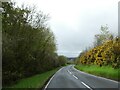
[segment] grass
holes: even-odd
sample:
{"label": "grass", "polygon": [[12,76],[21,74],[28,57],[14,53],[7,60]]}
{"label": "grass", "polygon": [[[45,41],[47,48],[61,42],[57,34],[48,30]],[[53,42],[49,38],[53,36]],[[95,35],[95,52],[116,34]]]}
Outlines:
{"label": "grass", "polygon": [[114,69],[110,66],[104,66],[100,67],[95,65],[76,65],[75,68],[82,71],[92,74],[99,76],[100,76],[111,79],[118,81],[120,81],[119,74],[120,76],[120,69]]}
{"label": "grass", "polygon": [[[38,88],[43,88],[43,87],[50,77],[59,69],[61,68],[56,68],[56,69],[49,71],[48,71],[44,73],[40,74],[27,78],[21,80],[16,84],[8,88],[24,88],[22,90],[24,89],[25,90],[28,88],[28,89],[33,88],[33,89]],[[5,88],[5,90],[6,90],[6,89]]]}

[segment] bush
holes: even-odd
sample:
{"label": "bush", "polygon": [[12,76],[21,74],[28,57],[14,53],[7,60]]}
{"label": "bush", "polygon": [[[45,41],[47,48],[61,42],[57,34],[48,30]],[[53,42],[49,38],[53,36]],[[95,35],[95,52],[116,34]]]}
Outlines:
{"label": "bush", "polygon": [[119,42],[120,38],[115,38],[115,39],[107,41],[103,44],[92,49],[81,55],[79,59],[80,63],[85,64],[89,64],[87,65],[91,64],[95,64],[99,66],[112,65],[114,69],[115,68],[120,68],[120,54],[119,56],[120,52],[120,40]]}

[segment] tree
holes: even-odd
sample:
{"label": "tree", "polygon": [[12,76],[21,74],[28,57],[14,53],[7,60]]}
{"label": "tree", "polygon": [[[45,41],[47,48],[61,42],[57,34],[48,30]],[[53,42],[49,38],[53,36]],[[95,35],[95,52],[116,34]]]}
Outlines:
{"label": "tree", "polygon": [[50,70],[58,66],[57,61],[58,63],[57,55],[55,55],[56,48],[55,39],[54,35],[51,30],[47,25],[48,15],[43,14],[43,12],[35,12],[34,9],[30,9],[26,7],[24,8],[15,7],[15,4],[11,2],[4,2],[2,5],[5,11],[2,15],[2,25],[3,29],[2,31],[3,45],[2,50],[3,48],[2,57],[2,63],[3,67],[2,68],[2,75],[3,73],[2,82],[3,86],[9,85],[14,83],[20,79],[27,77]]}
{"label": "tree", "polygon": [[67,62],[67,58],[64,56],[62,55],[58,57],[59,62],[60,66],[62,66],[66,64]]}
{"label": "tree", "polygon": [[94,46],[98,46],[102,44],[106,41],[108,40],[112,40],[113,39],[113,35],[108,31],[108,26],[107,25],[105,26],[101,26],[101,30],[100,28],[101,33],[100,34],[96,34],[95,37],[95,39]]}

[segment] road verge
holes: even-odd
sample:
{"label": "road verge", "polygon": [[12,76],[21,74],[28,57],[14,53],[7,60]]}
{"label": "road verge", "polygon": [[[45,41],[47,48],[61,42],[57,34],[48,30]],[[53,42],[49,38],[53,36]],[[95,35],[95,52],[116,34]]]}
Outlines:
{"label": "road verge", "polygon": [[91,74],[102,77],[110,79],[117,81],[120,81],[119,74],[120,76],[120,72],[119,71],[120,69],[114,69],[112,67],[108,66],[101,67],[93,65],[92,66],[86,65],[75,65],[74,67],[78,70]]}

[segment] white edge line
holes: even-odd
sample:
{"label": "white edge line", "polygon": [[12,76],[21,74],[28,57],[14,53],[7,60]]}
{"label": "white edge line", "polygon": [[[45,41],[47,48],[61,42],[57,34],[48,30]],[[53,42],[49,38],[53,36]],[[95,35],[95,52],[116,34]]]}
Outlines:
{"label": "white edge line", "polygon": [[91,90],[93,89],[91,88],[86,84],[83,82],[81,82],[82,84]]}
{"label": "white edge line", "polygon": [[79,79],[74,75],[72,76],[76,79]]}
{"label": "white edge line", "polygon": [[46,90],[46,89],[50,83],[51,81],[54,77],[56,73],[63,69],[63,67],[57,71],[50,79],[46,85],[44,89],[45,90]]}
{"label": "white edge line", "polygon": [[87,73],[81,71],[76,69],[76,67],[75,69],[73,65],[73,68],[79,72],[90,75],[91,76],[103,79],[111,81],[116,83],[120,83],[119,82],[109,79],[103,77],[97,76]]}

